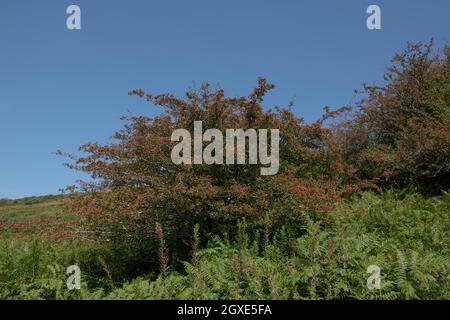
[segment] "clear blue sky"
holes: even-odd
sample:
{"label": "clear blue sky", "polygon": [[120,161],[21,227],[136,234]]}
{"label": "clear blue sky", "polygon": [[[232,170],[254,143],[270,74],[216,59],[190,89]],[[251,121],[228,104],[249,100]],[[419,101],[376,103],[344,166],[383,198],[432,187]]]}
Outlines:
{"label": "clear blue sky", "polygon": [[[113,133],[123,125],[118,118],[129,110],[134,114],[156,115],[160,110],[144,104],[136,98],[126,95],[131,88],[142,88],[156,93],[169,91],[181,95],[194,83],[206,81],[221,85],[229,95],[247,94],[259,76],[264,76],[278,85],[267,100],[267,106],[284,105],[295,97],[295,112],[309,120],[319,118],[323,105],[340,106],[349,102],[353,93],[364,82],[372,83],[380,80],[391,56],[402,49],[407,41],[428,40],[433,36],[439,48],[449,41],[450,19],[450,0],[418,1],[395,0],[385,1],[344,0],[340,1],[290,1],[234,0],[220,1],[202,0],[158,1],[54,0],[36,1],[0,0],[0,197],[14,198],[33,195],[50,194],[82,177],[62,166],[65,159],[52,154],[57,148],[74,153],[80,144],[90,141],[106,142]],[[369,4],[378,4],[382,11],[382,30],[372,32],[366,28],[366,9]],[[82,30],[70,31],[66,28],[66,7],[71,4],[80,5],[82,12]]]}

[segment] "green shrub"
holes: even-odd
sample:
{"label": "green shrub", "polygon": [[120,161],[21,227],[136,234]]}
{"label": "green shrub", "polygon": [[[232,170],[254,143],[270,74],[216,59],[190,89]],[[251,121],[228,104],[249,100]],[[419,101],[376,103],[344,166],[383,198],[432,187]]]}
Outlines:
{"label": "green shrub", "polygon": [[[406,192],[386,192],[380,195],[364,193],[347,201],[329,215],[329,222],[325,225],[305,215],[305,223],[297,226],[283,225],[269,232],[262,225],[241,221],[235,233],[221,236],[212,235],[206,245],[202,247],[197,227],[191,246],[194,250],[191,259],[182,263],[181,269],[173,262],[161,269],[162,273],[156,277],[149,272],[150,267],[138,264],[144,258],[134,256],[133,251],[125,246],[112,248],[108,245],[91,245],[71,243],[57,245],[40,242],[0,240],[0,299],[450,299],[450,194],[445,194],[440,197],[428,198]],[[70,291],[66,289],[66,267],[72,264],[80,265],[82,273],[82,290]],[[368,276],[367,269],[370,264],[381,267],[381,289],[368,290],[366,283]],[[165,253],[160,256],[152,256],[150,252],[147,259],[162,259]]]}
{"label": "green shrub", "polygon": [[[262,244],[257,232],[248,232],[244,225],[232,242],[226,237],[213,237],[207,248],[196,251],[193,260],[185,263],[184,275],[176,272],[160,275],[156,281],[150,282],[144,279],[138,279],[111,294],[109,298],[142,299],[446,299],[450,298],[450,238],[450,195],[446,194],[439,198],[425,199],[417,195],[402,195],[388,192],[380,196],[368,192],[348,202],[333,214],[333,227],[325,229],[316,222],[310,221],[304,227],[304,234],[295,238],[280,229],[267,245]],[[381,269],[381,289],[368,290],[366,281],[369,276],[366,269],[370,265],[378,265]]]}

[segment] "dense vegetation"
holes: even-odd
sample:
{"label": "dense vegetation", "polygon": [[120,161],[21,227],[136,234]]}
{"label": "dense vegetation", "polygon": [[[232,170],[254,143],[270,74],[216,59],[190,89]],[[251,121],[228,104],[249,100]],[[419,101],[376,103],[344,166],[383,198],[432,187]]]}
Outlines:
{"label": "dense vegetation", "polygon": [[[169,94],[153,95],[137,88],[129,93],[164,108],[159,117],[132,116],[110,144],[87,143],[80,148],[83,156],[67,155],[73,160],[67,166],[90,174],[93,179],[68,188],[69,194],[61,199],[27,199],[15,202],[4,200],[0,203],[0,221],[5,231],[0,239],[0,298],[54,298],[273,299],[450,299],[450,197],[446,192],[450,187],[450,49],[434,54],[431,45],[409,44],[404,53],[395,56],[382,86],[364,86],[359,103],[332,111],[326,107],[324,117],[309,125],[294,114],[291,107],[268,109],[263,106],[264,96],[275,87],[262,78],[248,97],[226,97],[224,90],[204,84],[197,90],[190,90],[183,99]],[[202,120],[204,129],[249,128],[276,128],[280,130],[280,172],[274,176],[260,176],[260,165],[175,165],[171,160],[171,133],[178,128],[193,130],[193,122]],[[14,221],[30,208],[47,210],[50,203],[65,207],[63,216],[50,220],[41,218],[26,228]],[[69,292],[65,287],[65,266],[78,264],[82,271],[82,290]],[[382,289],[369,290],[366,285],[368,265],[381,267]]]}
{"label": "dense vegetation", "polygon": [[[60,244],[27,239],[0,239],[0,298],[41,299],[274,299],[342,299],[346,298],[369,299],[450,299],[450,260],[448,243],[450,230],[450,194],[428,199],[405,192],[386,192],[380,195],[368,192],[345,202],[330,215],[330,225],[324,229],[310,218],[295,235],[288,235],[283,228],[266,240],[255,230],[255,226],[247,222],[240,223],[236,235],[213,236],[203,247],[197,228],[193,230],[194,240],[191,244],[193,255],[189,262],[183,262],[183,267],[176,269],[165,262],[165,244],[160,242],[164,249],[159,257],[161,272],[143,272],[133,280],[132,272],[137,273],[135,256],[125,247],[105,245],[100,246],[68,242]],[[65,268],[74,263],[80,265],[82,272],[82,290],[67,291]],[[368,290],[366,286],[367,267],[372,264],[381,266],[381,290]]]}

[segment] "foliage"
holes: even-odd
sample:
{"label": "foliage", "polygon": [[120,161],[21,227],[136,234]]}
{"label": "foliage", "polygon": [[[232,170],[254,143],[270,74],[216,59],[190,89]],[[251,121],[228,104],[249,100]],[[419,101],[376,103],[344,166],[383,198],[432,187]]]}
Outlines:
{"label": "foliage", "polygon": [[[288,109],[264,110],[262,103],[266,93],[275,86],[260,78],[257,86],[248,97],[226,98],[223,89],[212,90],[208,84],[203,84],[199,90],[189,90],[184,100],[169,94],[153,95],[140,90],[134,90],[129,94],[136,95],[164,108],[164,114],[154,118],[148,118],[143,116],[129,117],[124,129],[114,135],[115,142],[105,145],[90,142],[79,149],[87,154],[82,157],[70,156],[75,162],[67,165],[71,168],[89,173],[94,181],[81,183],[69,199],[67,210],[76,213],[80,221],[84,234],[108,241],[146,243],[150,246],[156,243],[151,231],[160,223],[175,259],[187,258],[185,243],[189,241],[194,224],[200,224],[204,233],[219,233],[227,230],[232,231],[237,221],[243,217],[259,221],[264,219],[266,213],[280,204],[288,204],[269,219],[273,225],[287,219],[301,218],[302,210],[319,211],[330,210],[340,198],[340,193],[336,186],[339,182],[337,161],[331,153],[321,147],[329,131],[321,127],[319,121],[308,126]],[[280,152],[281,170],[276,176],[260,176],[260,165],[220,165],[216,164],[176,165],[171,160],[171,133],[178,128],[193,130],[194,121],[202,121],[204,130],[212,127],[223,131],[230,128],[279,129],[281,138]]]}
{"label": "foliage", "polygon": [[[256,227],[249,222],[241,221],[236,235],[212,236],[205,247],[201,248],[197,226],[194,232],[193,255],[189,261],[183,262],[184,267],[178,271],[173,264],[167,268],[156,278],[150,274],[136,272],[134,279],[119,276],[132,274],[123,265],[135,265],[125,251],[115,251],[105,245],[98,247],[85,247],[75,244],[61,247],[40,243],[0,241],[0,298],[5,299],[224,299],[450,299],[450,194],[428,199],[409,192],[386,192],[381,195],[364,193],[344,203],[331,214],[331,223],[325,227],[310,219],[296,234],[281,226],[269,240],[265,240],[264,229]],[[82,290],[69,292],[65,287],[65,267],[74,263],[80,265],[82,272]],[[378,265],[381,269],[381,289],[368,290],[366,280],[369,276],[366,271],[369,265]]]}
{"label": "foliage", "polygon": [[[226,97],[224,91],[205,84],[181,98],[169,94],[153,95],[138,89],[129,93],[163,108],[163,114],[154,118],[139,116],[125,117],[126,123],[109,144],[88,143],[80,147],[83,157],[68,155],[73,161],[67,167],[90,174],[91,180],[69,188],[69,197],[35,197],[0,202],[0,298],[81,299],[450,299],[450,196],[445,191],[450,189],[450,48],[434,56],[431,45],[409,44],[404,53],[395,56],[382,86],[364,86],[364,96],[355,110],[346,107],[333,111],[326,107],[324,118],[309,125],[291,111],[291,107],[268,109],[263,105],[264,97],[274,86],[261,77],[249,97]],[[183,128],[193,132],[194,121],[202,121],[203,129],[216,128],[222,132],[227,128],[280,129],[280,172],[274,176],[260,176],[261,165],[175,165],[171,160],[172,143],[169,138],[175,129]],[[79,264],[83,273],[81,291],[71,292],[64,288],[65,266]],[[369,290],[366,285],[367,269],[371,265],[381,266],[382,286],[381,290]],[[49,244],[49,235],[55,235],[61,244]],[[62,200],[66,215],[58,214]]]}
{"label": "foliage", "polygon": [[[311,221],[305,227],[305,235],[293,237],[281,230],[263,248],[257,236],[249,242],[251,233],[241,229],[236,241],[214,237],[207,248],[196,252],[196,258],[190,263],[185,264],[186,276],[182,277],[178,274],[162,275],[157,281],[149,283],[144,298],[183,299],[448,299],[450,291],[450,258],[449,249],[450,195],[446,195],[439,200],[433,199],[426,200],[416,195],[409,195],[402,199],[393,193],[387,193],[382,196],[366,193],[360,198],[346,204],[335,213],[333,228],[322,229],[318,224]],[[369,290],[366,285],[367,267],[372,264],[381,266],[381,290]],[[144,279],[138,279],[120,291],[121,295],[112,297],[135,298],[131,289],[143,284]]]}
{"label": "foliage", "polygon": [[403,187],[413,184],[419,187],[421,191],[430,194],[438,194],[443,190],[450,190],[450,48],[446,47],[443,53],[434,54],[431,41],[429,45],[409,44],[405,52],[394,56],[392,66],[388,68],[384,78],[385,82],[382,86],[364,85],[364,97],[357,105],[357,110],[345,121],[339,122],[335,127],[335,149],[341,153],[348,167],[352,167],[356,178],[374,181],[380,186],[392,186]]}

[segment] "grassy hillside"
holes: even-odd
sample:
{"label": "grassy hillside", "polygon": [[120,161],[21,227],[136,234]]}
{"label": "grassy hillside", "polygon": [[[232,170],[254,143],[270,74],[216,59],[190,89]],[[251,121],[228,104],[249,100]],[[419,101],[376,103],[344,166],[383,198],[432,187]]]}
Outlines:
{"label": "grassy hillside", "polygon": [[3,237],[19,237],[42,236],[49,235],[58,230],[58,227],[65,227],[66,222],[73,220],[73,215],[62,213],[62,196],[51,196],[31,197],[14,200],[2,200],[0,203],[0,235]]}

